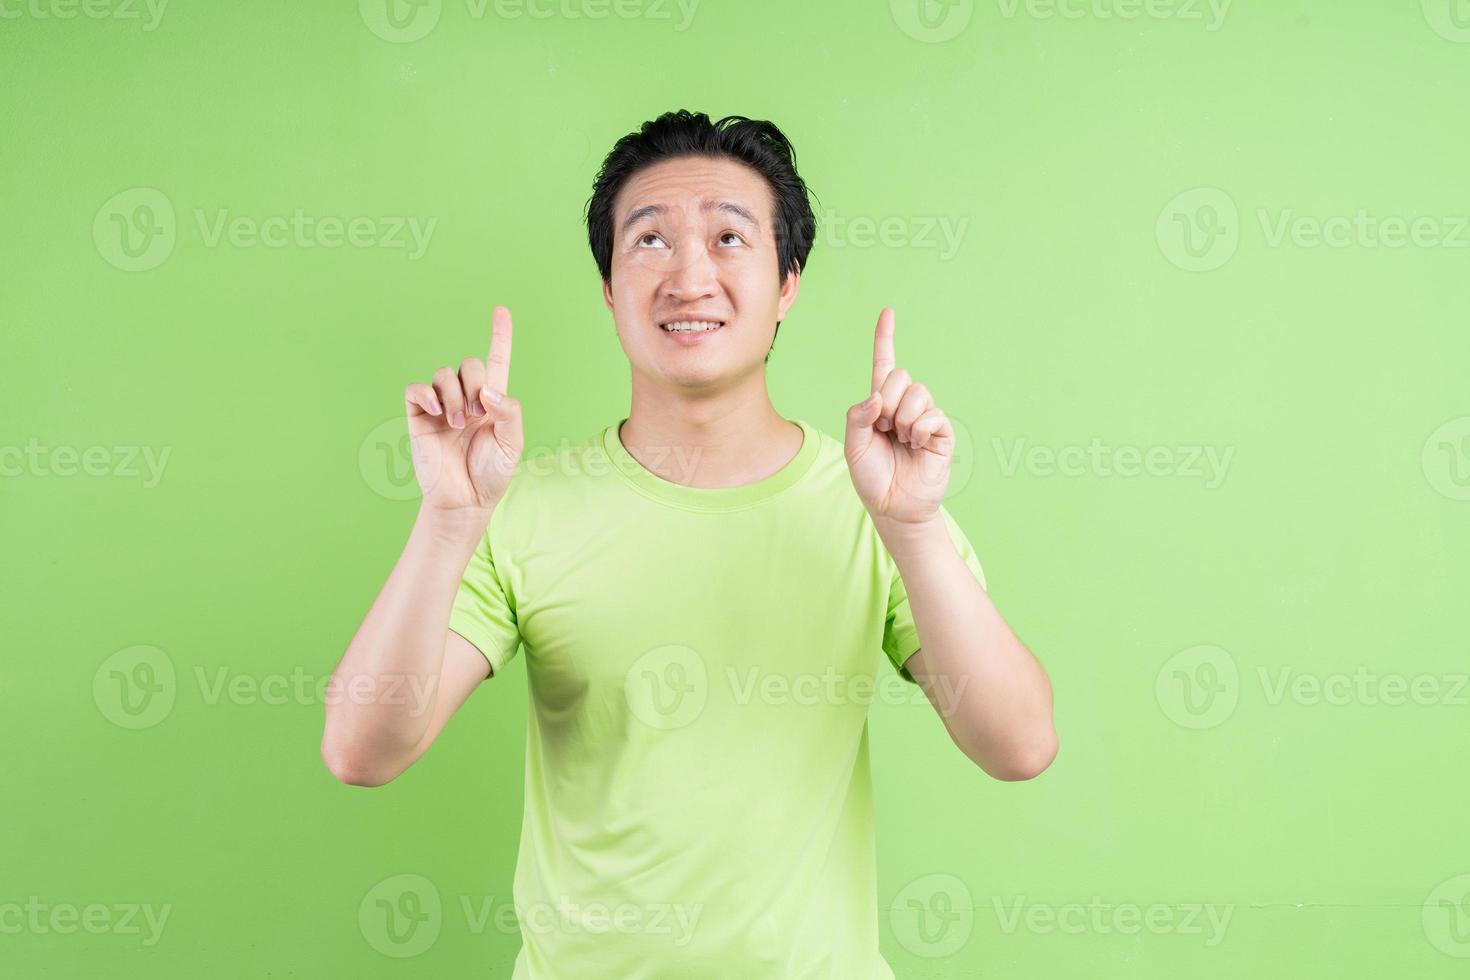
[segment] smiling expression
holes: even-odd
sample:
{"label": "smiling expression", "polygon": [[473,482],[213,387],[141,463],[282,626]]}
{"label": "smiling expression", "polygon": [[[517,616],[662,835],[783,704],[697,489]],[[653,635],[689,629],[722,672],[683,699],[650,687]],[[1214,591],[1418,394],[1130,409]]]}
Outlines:
{"label": "smiling expression", "polygon": [[773,196],[764,179],[752,168],[729,158],[682,157],[662,161],[639,171],[617,192],[612,211],[614,218],[611,284],[604,283],[604,300],[614,316],[619,339],[636,372],[681,386],[714,386],[762,367],[779,320],[783,319],[797,296],[799,275],[789,274],[783,286],[779,277]]}

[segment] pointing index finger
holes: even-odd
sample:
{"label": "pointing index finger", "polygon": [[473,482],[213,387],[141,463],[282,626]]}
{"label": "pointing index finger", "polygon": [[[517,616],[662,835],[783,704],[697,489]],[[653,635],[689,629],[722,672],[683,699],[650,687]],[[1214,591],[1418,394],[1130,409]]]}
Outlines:
{"label": "pointing index finger", "polygon": [[496,392],[506,393],[507,389],[512,343],[512,317],[507,307],[495,306],[492,316],[492,335],[486,361],[487,372],[486,385]]}
{"label": "pointing index finger", "polygon": [[873,369],[871,392],[879,391],[887,377],[895,367],[894,338],[895,316],[893,309],[885,306],[880,314],[875,331]]}

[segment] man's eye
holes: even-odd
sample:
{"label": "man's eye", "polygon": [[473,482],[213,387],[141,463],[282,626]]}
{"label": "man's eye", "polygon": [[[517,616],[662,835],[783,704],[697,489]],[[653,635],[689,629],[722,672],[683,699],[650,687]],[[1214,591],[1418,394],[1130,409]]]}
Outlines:
{"label": "man's eye", "polygon": [[652,238],[661,241],[655,233],[645,233],[639,238],[638,243],[641,245],[648,239]]}
{"label": "man's eye", "polygon": [[722,240],[727,237],[733,237],[739,242],[743,244],[744,240],[738,233],[727,231],[720,236]]}

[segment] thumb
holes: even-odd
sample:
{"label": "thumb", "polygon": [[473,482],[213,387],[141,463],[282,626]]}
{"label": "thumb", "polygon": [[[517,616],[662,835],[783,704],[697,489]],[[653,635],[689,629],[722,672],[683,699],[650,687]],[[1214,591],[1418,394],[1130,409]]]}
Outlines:
{"label": "thumb", "polygon": [[496,401],[490,397],[493,390],[485,386],[480,393],[480,400],[486,411],[485,420],[493,425],[498,440],[519,452],[523,447],[522,415],[520,402],[507,394],[500,394],[500,400]]}
{"label": "thumb", "polygon": [[874,392],[865,400],[851,407],[846,414],[846,447],[850,452],[859,453],[867,449],[875,435],[874,425],[881,411],[882,402],[879,392]]}

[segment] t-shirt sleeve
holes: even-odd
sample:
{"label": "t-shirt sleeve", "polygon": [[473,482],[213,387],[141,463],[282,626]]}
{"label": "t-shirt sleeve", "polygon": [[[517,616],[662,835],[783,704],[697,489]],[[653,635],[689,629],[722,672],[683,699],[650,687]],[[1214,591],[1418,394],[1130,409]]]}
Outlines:
{"label": "t-shirt sleeve", "polygon": [[[907,593],[896,563],[892,563],[892,570],[882,646],[890,661],[904,680],[917,683],[903,663],[921,646],[917,629],[913,620]],[[964,561],[984,589],[988,589],[981,564],[969,539],[945,508],[941,505],[940,512],[951,538]]]}
{"label": "t-shirt sleeve", "polygon": [[475,646],[489,661],[493,674],[500,674],[503,668],[516,654],[520,640],[513,593],[504,586],[492,552],[490,530],[486,530],[468,563],[454,600],[448,627]]}

